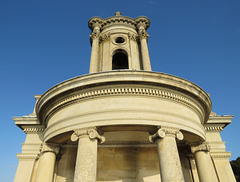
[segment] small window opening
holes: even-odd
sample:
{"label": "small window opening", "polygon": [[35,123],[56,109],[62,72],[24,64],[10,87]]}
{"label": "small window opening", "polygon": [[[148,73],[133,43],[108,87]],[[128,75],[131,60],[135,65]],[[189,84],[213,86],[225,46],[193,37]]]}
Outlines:
{"label": "small window opening", "polygon": [[120,50],[118,51],[113,55],[112,62],[112,70],[121,69],[129,69],[128,62],[128,58],[127,53],[124,52],[126,51]]}
{"label": "small window opening", "polygon": [[116,43],[124,43],[125,41],[126,40],[122,37],[117,37],[115,40]]}

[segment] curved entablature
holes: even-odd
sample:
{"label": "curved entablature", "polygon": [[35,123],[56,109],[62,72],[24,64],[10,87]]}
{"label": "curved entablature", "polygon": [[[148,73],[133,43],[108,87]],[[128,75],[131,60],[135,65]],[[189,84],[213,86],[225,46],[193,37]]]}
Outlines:
{"label": "curved entablature", "polygon": [[[117,71],[105,72],[80,76],[61,83],[55,86],[42,95],[38,101],[36,107],[37,115],[41,123],[46,126],[45,134],[45,138],[49,139],[62,133],[71,131],[76,127],[102,126],[113,125],[134,125],[132,124],[157,126],[163,124],[179,128],[188,132],[193,133],[202,138],[206,137],[203,125],[208,119],[211,109],[211,101],[207,93],[199,87],[193,83],[178,77],[162,73],[141,71],[135,71],[119,70]],[[68,112],[73,114],[68,116]]]}

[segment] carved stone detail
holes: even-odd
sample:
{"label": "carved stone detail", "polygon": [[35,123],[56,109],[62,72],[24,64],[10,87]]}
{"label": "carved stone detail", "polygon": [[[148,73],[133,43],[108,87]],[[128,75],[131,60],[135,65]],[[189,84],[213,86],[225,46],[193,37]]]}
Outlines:
{"label": "carved stone detail", "polygon": [[203,128],[205,128],[205,131],[219,131],[219,132],[223,130],[223,127],[217,126],[208,126]]}
{"label": "carved stone detail", "polygon": [[184,136],[183,135],[179,130],[180,129],[175,128],[162,126],[160,129],[158,129],[156,133],[152,135],[149,136],[149,140],[152,144],[153,143],[158,139],[161,139],[167,136],[177,137],[176,138],[176,139],[181,140],[183,140]]}
{"label": "carved stone detail", "polygon": [[106,33],[108,34],[104,34],[100,36],[100,42],[104,42],[105,41],[110,40],[110,33]]}
{"label": "carved stone detail", "polygon": [[93,30],[95,26],[97,26],[101,27],[103,22],[103,19],[99,17],[93,17],[95,18],[91,18],[88,23],[89,28],[92,30]]}
{"label": "carved stone detail", "polygon": [[198,152],[199,151],[205,151],[209,152],[210,151],[210,147],[208,143],[206,142],[204,142],[198,145],[192,145],[191,148],[191,152],[194,153]]}
{"label": "carved stone detail", "polygon": [[104,137],[99,134],[103,134],[103,132],[95,127],[88,127],[90,128],[86,128],[75,130],[74,132],[71,136],[71,140],[74,141],[76,141],[82,138],[89,137],[90,141],[91,140],[97,139],[99,141],[97,142],[104,143],[105,141],[105,137]]}
{"label": "carved stone detail", "polygon": [[90,35],[91,40],[96,39],[98,39],[100,36],[100,31],[98,30],[94,30]]}
{"label": "carved stone detail", "polygon": [[52,152],[56,154],[56,156],[59,152],[59,145],[55,144],[48,143],[44,143],[42,146],[41,153],[48,152]]}
{"label": "carved stone detail", "polygon": [[23,132],[24,131],[26,133],[34,133],[43,132],[45,128],[43,127],[32,127],[30,128],[24,128]]}
{"label": "carved stone detail", "polygon": [[135,23],[138,29],[141,25],[142,26],[146,29],[148,29],[150,25],[150,22],[148,18],[144,17],[139,17],[135,19]]}
{"label": "carved stone detail", "polygon": [[130,33],[128,33],[128,37],[130,40],[134,40],[137,41],[138,39],[138,35],[137,35],[133,33],[128,32]]}
{"label": "carved stone detail", "polygon": [[140,29],[138,34],[140,39],[147,39],[149,36],[146,31],[145,29],[141,29],[141,31]]}

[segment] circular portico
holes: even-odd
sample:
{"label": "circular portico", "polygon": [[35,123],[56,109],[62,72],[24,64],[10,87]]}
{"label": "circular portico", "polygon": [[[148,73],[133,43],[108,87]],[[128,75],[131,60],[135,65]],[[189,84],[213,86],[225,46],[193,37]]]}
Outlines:
{"label": "circular portico", "polygon": [[207,93],[195,84],[184,79],[175,76],[162,73],[143,71],[120,70],[116,71],[102,72],[80,76],[63,82],[49,89],[38,101],[36,107],[36,111],[40,121],[46,128],[44,134],[44,141],[58,142],[68,139],[74,130],[83,128],[94,127],[99,127],[106,131],[117,130],[124,130],[126,125],[127,130],[138,131],[145,131],[149,132],[160,126],[172,127],[180,129],[184,136],[184,140],[191,142],[197,142],[205,140],[205,133],[203,125],[207,120],[211,110],[211,101]]}

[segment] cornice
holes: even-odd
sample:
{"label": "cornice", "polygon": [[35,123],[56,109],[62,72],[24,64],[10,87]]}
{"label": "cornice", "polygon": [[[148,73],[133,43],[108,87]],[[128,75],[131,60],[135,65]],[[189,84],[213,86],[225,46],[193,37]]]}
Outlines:
{"label": "cornice", "polygon": [[19,153],[18,152],[17,157],[19,160],[37,160],[39,158],[39,154],[34,154],[36,153],[33,154],[29,153],[31,154],[27,153],[29,154]]}
{"label": "cornice", "polygon": [[206,126],[204,127],[205,131],[207,131],[211,132],[218,131],[219,132],[223,130],[223,127],[219,126]]}
{"label": "cornice", "polygon": [[124,24],[129,26],[135,29],[137,29],[139,24],[143,24],[146,30],[148,29],[150,25],[150,21],[147,17],[143,16],[138,17],[135,19],[134,19],[130,17],[118,15],[119,16],[114,16],[106,18],[107,19],[103,19],[100,17],[95,17],[91,18],[88,22],[88,27],[92,30],[93,30],[95,25],[98,25],[102,30],[112,25],[119,24]]}
{"label": "cornice", "polygon": [[214,152],[210,152],[211,157],[214,159],[225,159],[229,160],[229,159],[231,156],[231,152],[224,152],[220,153]]}
{"label": "cornice", "polygon": [[26,133],[35,133],[44,132],[44,129],[46,128],[42,127],[27,127],[22,130]]}

